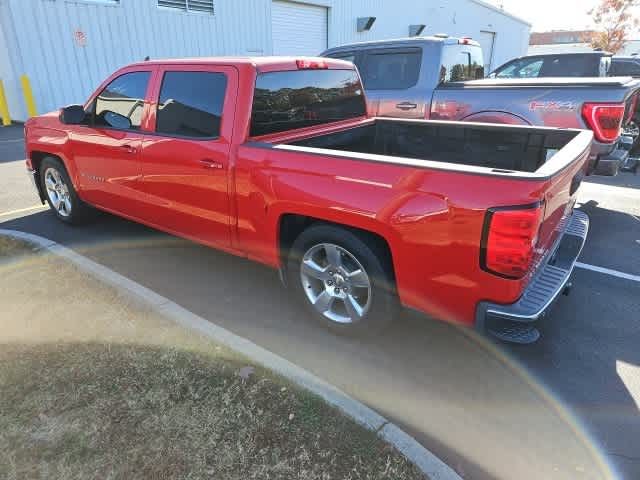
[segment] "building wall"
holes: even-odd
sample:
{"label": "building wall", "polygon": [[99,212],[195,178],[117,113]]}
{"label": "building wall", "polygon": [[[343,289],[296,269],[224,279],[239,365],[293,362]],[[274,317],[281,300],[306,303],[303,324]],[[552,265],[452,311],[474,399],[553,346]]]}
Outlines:
{"label": "building wall", "polygon": [[8,11],[8,6],[0,1],[0,78],[3,83],[7,97],[10,114],[15,117],[15,112],[19,112],[22,107],[19,95],[20,93],[19,79],[15,71],[13,63],[10,54],[11,51],[10,46],[14,44],[13,39],[8,37],[2,21]]}
{"label": "building wall", "polygon": [[[6,83],[13,119],[25,120],[26,113],[16,76],[26,73],[30,77],[39,112],[49,111],[69,103],[81,103],[109,73],[122,66],[149,56],[153,58],[229,55],[267,55],[271,53],[271,0],[215,0],[215,15],[185,12],[157,8],[157,0],[122,0],[116,4],[91,0],[0,0],[0,29],[7,41],[9,68],[3,60],[0,74]],[[477,0],[312,0],[303,2],[329,7],[328,46],[351,42],[408,36],[408,24],[426,23],[425,35],[442,32],[452,35],[478,37],[481,30],[496,32],[493,67],[526,52],[529,35],[529,25]],[[357,33],[355,20],[361,16],[376,16],[377,20],[369,32]]]}

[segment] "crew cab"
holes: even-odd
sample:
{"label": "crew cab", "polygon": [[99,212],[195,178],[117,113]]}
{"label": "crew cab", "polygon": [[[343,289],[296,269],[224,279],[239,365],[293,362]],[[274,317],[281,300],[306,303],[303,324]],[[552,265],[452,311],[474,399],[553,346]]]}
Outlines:
{"label": "crew cab", "polygon": [[532,66],[519,78],[485,78],[483,54],[479,43],[469,38],[454,38],[443,34],[437,36],[366,42],[336,47],[325,51],[322,56],[354,61],[361,73],[369,104],[370,114],[379,116],[500,123],[506,124],[550,126],[593,130],[595,138],[590,160],[590,172],[606,175],[616,175],[639,136],[621,138],[622,126],[632,121],[636,111],[640,82],[629,77],[579,78],[574,77],[534,78]]}
{"label": "crew cab", "polygon": [[540,334],[534,325],[565,287],[588,231],[587,215],[573,209],[577,190],[585,174],[593,134],[585,130],[403,119],[378,118],[367,115],[365,95],[356,68],[347,61],[316,58],[263,57],[259,58],[220,58],[150,61],[129,65],[110,76],[83,105],[75,105],[29,120],[26,124],[27,167],[41,198],[61,221],[74,225],[88,219],[94,207],[278,269],[285,283],[316,318],[336,332],[354,334],[375,331],[392,321],[401,305],[444,320],[477,327],[506,341],[534,342]]}

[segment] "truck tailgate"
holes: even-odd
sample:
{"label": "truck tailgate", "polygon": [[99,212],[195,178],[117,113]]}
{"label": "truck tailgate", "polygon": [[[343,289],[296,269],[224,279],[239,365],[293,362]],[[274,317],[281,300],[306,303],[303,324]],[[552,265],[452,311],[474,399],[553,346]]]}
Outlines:
{"label": "truck tailgate", "polygon": [[589,155],[590,150],[588,149],[575,155],[575,160],[566,167],[552,175],[544,184],[541,196],[543,203],[544,213],[535,252],[535,264],[539,263],[553,248],[564,229],[565,225],[573,210],[576,200],[578,189],[587,172]]}

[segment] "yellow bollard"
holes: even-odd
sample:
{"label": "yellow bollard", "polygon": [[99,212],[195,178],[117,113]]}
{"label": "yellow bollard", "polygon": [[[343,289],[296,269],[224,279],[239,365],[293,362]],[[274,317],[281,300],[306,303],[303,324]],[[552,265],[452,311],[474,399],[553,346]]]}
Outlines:
{"label": "yellow bollard", "polygon": [[29,118],[37,116],[37,110],[34,98],[29,79],[27,75],[22,75],[20,79],[22,85],[23,93],[27,109],[28,114]]}
{"label": "yellow bollard", "polygon": [[12,123],[10,116],[7,102],[3,83],[0,78],[0,116],[2,119],[2,126],[8,126]]}

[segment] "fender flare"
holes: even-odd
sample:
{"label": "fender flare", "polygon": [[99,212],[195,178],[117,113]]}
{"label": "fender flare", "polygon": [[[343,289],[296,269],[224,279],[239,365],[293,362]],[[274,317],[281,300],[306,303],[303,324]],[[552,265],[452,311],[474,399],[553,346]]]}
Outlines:
{"label": "fender flare", "polygon": [[512,125],[516,125],[531,126],[532,124],[525,119],[513,113],[501,111],[483,111],[481,112],[476,112],[461,119],[461,121],[470,122],[492,123]]}

